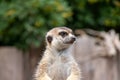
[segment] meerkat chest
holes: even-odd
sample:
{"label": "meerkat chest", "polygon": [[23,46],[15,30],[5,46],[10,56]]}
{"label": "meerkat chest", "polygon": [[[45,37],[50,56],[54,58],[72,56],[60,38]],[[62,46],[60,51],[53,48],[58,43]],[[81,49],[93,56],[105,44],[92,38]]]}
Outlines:
{"label": "meerkat chest", "polygon": [[56,60],[55,58],[52,64],[50,65],[52,66],[49,66],[48,72],[49,76],[53,79],[51,80],[66,80],[66,79],[69,74],[69,73],[68,69],[69,71],[68,67],[69,67],[67,60],[68,61],[66,57],[62,56],[59,57],[56,58]]}

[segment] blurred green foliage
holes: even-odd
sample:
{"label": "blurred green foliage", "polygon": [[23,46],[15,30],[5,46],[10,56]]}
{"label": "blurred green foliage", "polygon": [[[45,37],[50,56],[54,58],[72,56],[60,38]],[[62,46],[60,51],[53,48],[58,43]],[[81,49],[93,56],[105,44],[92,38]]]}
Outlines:
{"label": "blurred green foliage", "polygon": [[44,36],[46,31],[51,28],[55,26],[60,26],[66,24],[66,19],[70,18],[72,14],[71,11],[70,7],[68,7],[67,2],[63,0],[1,0],[0,3],[0,45],[14,45],[21,48],[27,48],[31,45],[29,44],[33,44],[38,47],[43,40],[43,36]]}
{"label": "blurred green foliage", "polygon": [[56,26],[64,26],[64,25],[68,26],[73,29],[82,28],[90,28],[100,30],[107,29],[111,28],[118,29],[120,28],[120,1],[118,0],[0,0],[0,45],[5,45],[16,46],[24,49],[29,47],[32,44],[36,46],[39,46],[42,41],[43,41],[45,33],[50,29]]}
{"label": "blurred green foliage", "polygon": [[69,23],[69,26],[75,26],[74,29],[79,28],[90,28],[98,30],[103,30],[112,28],[116,29],[120,28],[120,1],[118,0],[67,0],[68,4],[69,2],[70,7],[72,7],[72,14],[73,12],[72,20],[67,22]]}

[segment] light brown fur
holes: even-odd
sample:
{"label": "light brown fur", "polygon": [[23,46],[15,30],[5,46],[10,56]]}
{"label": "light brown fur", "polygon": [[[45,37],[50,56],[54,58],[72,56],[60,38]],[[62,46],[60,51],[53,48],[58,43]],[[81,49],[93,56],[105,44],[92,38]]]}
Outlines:
{"label": "light brown fur", "polygon": [[[47,36],[52,36],[53,39],[51,43],[50,43],[46,40],[47,45],[46,47],[46,51],[45,49],[44,55],[42,59],[39,63],[35,74],[35,80],[80,80],[81,77],[80,70],[78,67],[78,66],[72,55],[71,50],[72,43],[70,44],[63,44],[62,41],[66,40],[62,38],[61,38],[58,33],[61,31],[64,31],[68,33],[68,39],[70,36],[70,41],[72,36],[73,38],[72,31],[72,30],[68,28],[64,27],[57,27],[59,28],[54,28],[47,33],[46,37],[47,39]],[[62,40],[60,42],[62,43],[58,44],[57,45],[58,41],[56,44],[54,43],[58,40]]]}

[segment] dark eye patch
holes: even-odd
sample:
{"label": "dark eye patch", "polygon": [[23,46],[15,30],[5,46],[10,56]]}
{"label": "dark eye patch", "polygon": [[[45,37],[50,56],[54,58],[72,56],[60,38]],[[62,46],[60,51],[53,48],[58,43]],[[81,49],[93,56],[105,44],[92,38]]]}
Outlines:
{"label": "dark eye patch", "polygon": [[63,37],[67,36],[69,34],[67,32],[63,31],[58,33],[60,34],[58,35],[61,35]]}

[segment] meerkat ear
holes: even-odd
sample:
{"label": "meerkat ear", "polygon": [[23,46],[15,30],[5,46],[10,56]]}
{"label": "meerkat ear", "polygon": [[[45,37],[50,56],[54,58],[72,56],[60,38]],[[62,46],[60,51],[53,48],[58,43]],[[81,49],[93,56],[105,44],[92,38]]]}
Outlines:
{"label": "meerkat ear", "polygon": [[47,40],[50,44],[51,43],[53,38],[51,37],[53,36],[47,36]]}

